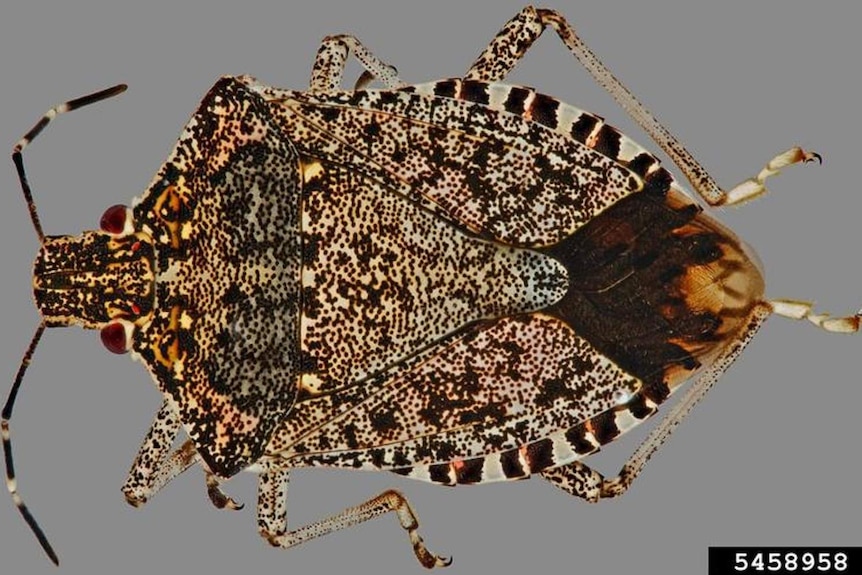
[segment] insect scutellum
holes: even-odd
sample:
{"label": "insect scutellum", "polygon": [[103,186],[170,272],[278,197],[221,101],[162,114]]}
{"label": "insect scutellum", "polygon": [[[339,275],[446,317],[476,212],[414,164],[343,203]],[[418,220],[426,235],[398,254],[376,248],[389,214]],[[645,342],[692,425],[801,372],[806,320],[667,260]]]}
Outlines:
{"label": "insect scutellum", "polygon": [[[808,321],[830,332],[857,332],[861,316],[835,317],[814,313],[809,302],[765,299],[763,274],[754,252],[690,198],[654,155],[597,117],[532,89],[501,83],[547,26],[667,154],[709,206],[739,204],[766,192],[765,180],[785,167],[821,158],[796,146],[777,156],[755,177],[725,192],[675,138],[610,73],[557,12],[527,7],[508,23],[461,78],[409,86],[351,35],[327,36],[319,49],[308,92],[274,89],[246,76],[223,78],[209,91],[146,192],[129,206],[108,207],[99,230],[62,238],[43,235],[20,154],[55,115],[118,94],[122,85],[53,108],[15,146],[13,157],[41,247],[34,268],[34,294],[42,319],[14,380],[1,420],[7,489],[44,549],[56,564],[56,555],[17,492],[8,422],[23,376],[45,327],[76,324],[102,330],[102,340],[112,352],[132,351],[150,372],[164,399],[122,489],[128,502],[139,507],[188,467],[202,467],[209,496],[218,507],[241,507],[219,490],[222,481],[245,469],[259,474],[258,530],[270,544],[286,548],[393,510],[424,567],[445,566],[449,561],[424,547],[415,514],[404,495],[392,490],[303,528],[288,530],[286,496],[290,469],[309,465],[381,470],[437,484],[464,485],[539,476],[589,502],[625,493],[647,461],[741,352],[771,313]],[[668,397],[691,378],[693,383],[614,477],[607,478],[581,461],[655,414]],[[353,91],[339,91],[344,65],[351,51],[366,69]],[[384,88],[360,91],[374,77]],[[173,450],[182,429],[190,439]]]}

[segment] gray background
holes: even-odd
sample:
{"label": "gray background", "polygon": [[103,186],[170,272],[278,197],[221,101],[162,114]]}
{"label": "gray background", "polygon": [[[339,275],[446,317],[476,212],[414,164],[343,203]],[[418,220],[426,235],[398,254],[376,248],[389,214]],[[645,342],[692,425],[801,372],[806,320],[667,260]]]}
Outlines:
{"label": "gray background", "polygon": [[[289,517],[294,527],[357,503],[389,486],[402,488],[418,510],[429,547],[454,556],[453,573],[517,572],[561,569],[579,573],[704,573],[709,544],[839,545],[859,543],[858,414],[862,393],[856,369],[862,339],[827,335],[806,325],[775,317],[624,498],[592,506],[571,498],[540,480],[447,490],[389,475],[318,470],[294,472]],[[520,8],[520,2],[372,2],[345,4],[316,0],[297,10],[285,3],[244,1],[189,5],[152,1],[121,7],[112,2],[78,2],[59,8],[27,1],[4,7],[0,24],[0,142],[9,147],[53,104],[123,81],[131,87],[121,98],[60,118],[25,157],[46,231],[57,235],[95,226],[104,208],[140,193],[172,147],[175,137],[210,85],[221,75],[248,73],[279,87],[303,88],[320,38],[329,33],[353,31],[412,83],[461,73],[500,26]],[[797,143],[823,153],[826,165],[794,169],[772,181],[772,196],[719,216],[757,249],[767,268],[771,296],[817,299],[823,309],[849,314],[862,303],[862,275],[858,270],[859,168],[859,7],[849,2],[557,1],[556,5],[611,68],[690,147],[719,181],[728,186],[757,172],[772,155]],[[253,477],[245,474],[227,485],[227,491],[248,505],[241,513],[218,512],[208,503],[198,471],[183,476],[140,511],[126,505],[118,489],[160,399],[143,367],[103,351],[96,333],[73,329],[47,332],[18,401],[13,428],[21,490],[60,554],[62,570],[69,573],[235,572],[422,573],[392,516],[283,552],[269,549],[255,534]],[[38,318],[30,298],[30,265],[38,246],[22,203],[12,163],[0,164],[2,256],[0,326],[3,373],[9,383]],[[600,114],[649,147],[650,143],[550,35],[541,41],[513,78]],[[0,572],[55,573],[7,497],[0,493]],[[634,433],[594,460],[600,470],[613,475],[644,433]]]}

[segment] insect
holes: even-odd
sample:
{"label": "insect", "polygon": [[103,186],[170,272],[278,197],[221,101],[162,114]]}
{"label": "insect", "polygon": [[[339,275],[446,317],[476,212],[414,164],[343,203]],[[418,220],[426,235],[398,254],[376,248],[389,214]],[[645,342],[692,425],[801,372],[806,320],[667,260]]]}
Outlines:
{"label": "insect", "polygon": [[[758,176],[724,193],[679,143],[610,75],[556,12],[527,8],[510,22],[461,79],[410,87],[352,37],[331,37],[322,44],[307,93],[273,89],[246,77],[223,79],[208,93],[148,190],[130,206],[107,209],[101,231],[57,238],[42,235],[20,154],[54,115],[111,96],[118,88],[80,99],[50,113],[18,143],[15,158],[33,221],[43,243],[35,265],[34,292],[43,320],[30,345],[3,413],[3,439],[7,460],[7,487],[50,557],[57,558],[17,493],[8,423],[17,390],[44,327],[74,324],[101,329],[105,346],[143,360],[165,398],[122,490],[138,506],[191,465],[204,468],[210,497],[219,506],[236,507],[220,489],[220,481],[246,469],[260,474],[258,524],[267,541],[284,548],[394,510],[423,566],[447,563],[423,545],[415,515],[404,497],[392,490],[320,523],[288,531],[285,495],[291,468],[313,465],[384,470],[445,485],[472,484],[538,475],[589,501],[624,493],[654,451],[736,357],[770,313],[806,319],[829,331],[857,331],[860,316],[833,318],[814,313],[807,302],[764,299],[762,275],[741,242],[693,203],[655,157],[604,122],[531,89],[498,84],[548,25],[679,166],[705,201],[713,206],[740,203],[765,192],[765,179],[785,166],[818,158],[796,147],[776,157]],[[604,478],[581,460],[654,414],[671,393],[693,376],[692,384],[615,478]],[[337,89],[348,50],[385,89],[344,92]],[[191,439],[170,451],[182,429]]]}

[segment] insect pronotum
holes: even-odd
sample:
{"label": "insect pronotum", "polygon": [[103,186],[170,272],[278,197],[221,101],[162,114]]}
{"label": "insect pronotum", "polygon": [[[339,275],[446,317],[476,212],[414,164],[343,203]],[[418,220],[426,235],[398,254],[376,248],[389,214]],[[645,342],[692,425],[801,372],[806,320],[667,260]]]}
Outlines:
{"label": "insect pronotum", "polygon": [[[219,485],[243,469],[259,474],[258,528],[273,546],[289,547],[394,510],[422,566],[446,566],[449,560],[428,550],[419,534],[417,516],[402,493],[391,490],[315,524],[288,530],[286,496],[290,469],[307,466],[375,469],[448,486],[540,477],[590,502],[624,494],[647,461],[741,352],[770,314],[806,320],[829,332],[856,333],[861,317],[818,314],[808,302],[765,298],[763,276],[748,247],[695,203],[655,156],[597,117],[529,88],[500,84],[546,27],[555,31],[568,49],[672,159],[704,202],[713,207],[743,203],[766,192],[766,180],[792,164],[821,160],[817,154],[794,147],[772,159],[757,176],[725,191],[672,135],[614,78],[557,12],[527,7],[508,23],[461,78],[410,86],[352,36],[328,36],[319,48],[308,92],[274,89],[246,76],[222,78],[208,93],[147,190],[129,206],[113,206],[104,213],[99,231],[56,237],[44,235],[23,167],[22,152],[57,115],[123,92],[120,85],[53,108],[16,145],[12,154],[40,247],[34,268],[34,295],[42,318],[18,371],[2,415],[7,489],[52,562],[58,558],[18,493],[8,423],[21,382],[45,328],[75,324],[100,331],[106,348],[142,360],[165,398],[122,489],[130,505],[140,506],[180,473],[195,465],[204,471],[209,496],[218,507],[238,508]],[[693,379],[616,476],[606,478],[581,460],[655,414],[668,396]],[[339,89],[349,52],[366,70],[353,92]],[[173,449],[182,429],[190,438]],[[384,88],[364,89],[373,78]]]}

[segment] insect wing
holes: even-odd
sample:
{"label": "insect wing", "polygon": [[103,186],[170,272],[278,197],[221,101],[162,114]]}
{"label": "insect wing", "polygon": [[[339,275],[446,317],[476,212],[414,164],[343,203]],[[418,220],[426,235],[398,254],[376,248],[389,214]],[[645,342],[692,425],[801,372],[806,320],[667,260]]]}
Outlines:
{"label": "insect wing", "polygon": [[[289,419],[283,422],[266,451],[295,465],[323,465],[373,469],[392,469],[469,459],[519,448],[567,430],[588,419],[620,404],[620,397],[629,397],[639,389],[639,382],[608,360],[562,321],[537,312],[470,326],[451,342],[444,343],[409,367],[331,395],[298,402]],[[557,465],[576,457],[574,448],[562,445],[544,466]],[[506,475],[499,473],[481,480],[505,479]]]}
{"label": "insect wing", "polygon": [[[433,212],[437,227],[420,235],[424,238],[457,230],[461,235],[438,240],[436,256],[404,266],[403,259],[416,249],[416,241],[390,257],[391,266],[374,270],[371,256],[360,266],[346,256],[317,257],[314,276],[335,276],[352,265],[357,268],[343,277],[341,300],[329,299],[330,306],[362,311],[367,290],[356,290],[357,278],[372,271],[394,278],[401,267],[417,278],[446,277],[452,296],[433,303],[401,280],[389,300],[375,292],[376,301],[360,313],[328,319],[324,325],[339,327],[316,338],[315,310],[303,309],[303,347],[328,348],[314,363],[330,370],[358,346],[366,349],[351,356],[350,367],[370,357],[381,360],[361,373],[342,370],[340,378],[314,373],[305,389],[313,396],[298,403],[266,449],[268,454],[291,460],[291,465],[317,464],[390,469],[470,458],[517,448],[561,432],[611,408],[639,387],[639,382],[614,365],[562,321],[533,311],[551,305],[566,293],[566,273],[553,258],[518,247],[551,244],[567,236],[595,214],[640,187],[642,182],[624,167],[567,136],[520,117],[474,103],[403,92],[363,92],[318,96],[272,89],[244,80],[274,104],[272,111],[304,160],[307,184],[342,169],[349,181],[329,179],[321,194],[331,204],[341,195],[353,201],[363,195],[394,198],[393,205],[423,207],[408,217],[394,217],[371,234],[371,255],[386,232],[404,237],[415,234],[405,228]],[[426,320],[412,332],[425,337],[401,346],[387,324],[386,338],[378,338],[379,324],[368,327],[374,308],[387,309],[389,316],[420,316]],[[354,241],[348,218],[327,237],[310,252]],[[304,192],[303,233],[307,235],[316,220],[332,221],[336,216],[314,214],[311,184]],[[510,262],[505,272],[486,272],[487,261],[501,256],[493,250],[507,250],[528,258]],[[389,206],[360,209],[352,205],[329,210],[365,220],[393,210]],[[467,313],[447,313],[428,318],[466,293]],[[469,266],[444,273],[430,267],[439,261],[459,259]],[[302,305],[333,291],[317,282]],[[471,276],[490,291],[456,283]],[[477,244],[491,249],[489,255],[472,257]],[[575,456],[572,450],[552,459],[558,463]],[[422,349],[421,360],[410,361]],[[445,246],[456,245],[453,255]],[[516,280],[499,274],[511,272]]]}
{"label": "insect wing", "polygon": [[480,236],[515,246],[539,246],[557,243],[619,199],[641,189],[643,183],[636,174],[605,155],[568,136],[523,117],[474,102],[403,91],[366,91],[318,95],[280,90],[260,85],[248,78],[239,79],[279,106],[272,111],[300,153],[346,164],[432,210],[453,223]]}

